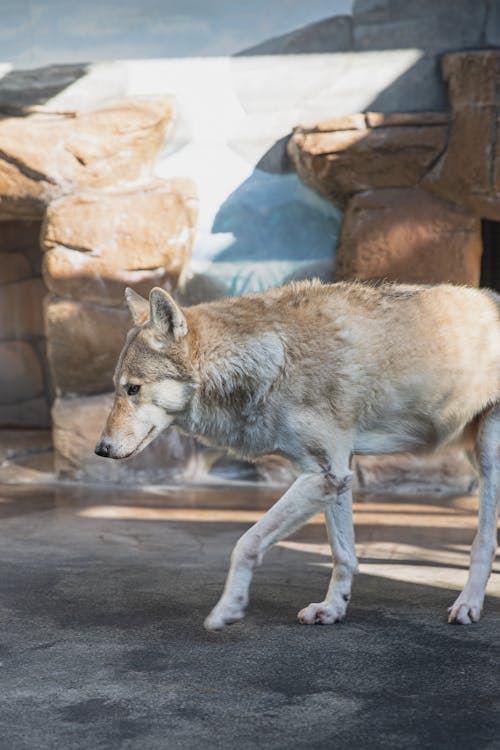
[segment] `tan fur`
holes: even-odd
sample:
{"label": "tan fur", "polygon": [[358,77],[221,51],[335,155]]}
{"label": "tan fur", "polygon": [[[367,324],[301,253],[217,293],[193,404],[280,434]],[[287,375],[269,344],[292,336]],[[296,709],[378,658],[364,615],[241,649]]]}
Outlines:
{"label": "tan fur", "polygon": [[[313,494],[306,504],[308,511],[325,510],[337,572],[344,547],[347,586],[335,574],[325,604],[314,605],[329,611],[323,618],[314,610],[314,621],[335,621],[346,612],[337,591],[344,586],[343,597],[348,596],[355,562],[349,527],[350,514],[334,511],[340,497],[345,508],[351,505],[349,461],[352,453],[425,452],[454,442],[476,449],[484,420],[496,422],[500,393],[500,297],[482,290],[446,285],[427,287],[383,284],[376,286],[354,283],[323,285],[318,282],[303,282],[245,297],[232,298],[181,310],[165,292],[156,288],[150,296],[150,320],[144,323],[147,301],[128,291],[129,306],[139,327],[133,329],[120,358],[115,376],[117,396],[101,441],[109,447],[111,457],[120,458],[137,452],[170,424],[250,458],[277,451],[293,459],[304,474],[302,484],[284,495],[287,523],[293,515],[299,525],[305,520],[304,497]],[[237,583],[224,596],[207,627],[218,627],[241,616],[243,607],[235,604]],[[289,530],[282,517],[266,538],[264,518],[259,532],[264,548]],[[125,396],[125,386],[136,383],[142,387],[136,397]],[[234,570],[247,570],[237,555],[230,578],[236,580]],[[313,616],[307,607],[301,620],[308,622]],[[495,502],[496,484],[490,492]],[[492,429],[494,443],[498,430]]]}

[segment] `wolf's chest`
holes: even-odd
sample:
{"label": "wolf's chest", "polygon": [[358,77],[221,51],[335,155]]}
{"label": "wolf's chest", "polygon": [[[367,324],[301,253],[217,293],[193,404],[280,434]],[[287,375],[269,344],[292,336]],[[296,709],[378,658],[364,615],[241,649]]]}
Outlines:
{"label": "wolf's chest", "polygon": [[271,411],[263,408],[256,408],[250,411],[244,408],[209,405],[191,412],[188,424],[181,424],[181,426],[211,445],[231,450],[244,457],[251,458],[274,450],[276,441],[276,429],[275,420]]}

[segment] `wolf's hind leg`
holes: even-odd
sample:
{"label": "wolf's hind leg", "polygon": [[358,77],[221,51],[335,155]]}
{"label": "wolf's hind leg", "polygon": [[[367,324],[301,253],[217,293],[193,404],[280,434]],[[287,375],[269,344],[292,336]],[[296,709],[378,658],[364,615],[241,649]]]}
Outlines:
{"label": "wolf's hind leg", "polygon": [[500,404],[496,404],[485,416],[479,428],[476,449],[477,458],[480,474],[479,493],[480,497],[478,530],[472,546],[469,576],[463,591],[448,611],[448,619],[449,623],[468,624],[479,620],[487,584],[495,554],[497,543],[497,523],[500,501]]}
{"label": "wolf's hind leg", "polygon": [[357,570],[357,564],[352,516],[352,492],[349,487],[326,505],[325,512],[325,517],[332,554],[333,569],[328,589],[325,598],[322,602],[310,604],[298,613],[298,619],[303,624],[333,624],[344,619],[350,597],[352,581],[354,574]]}
{"label": "wolf's hind leg", "polygon": [[243,618],[248,600],[248,591],[254,567],[260,560],[269,547],[278,541],[286,537],[299,528],[316,513],[325,510],[326,502],[337,496],[337,491],[332,484],[333,475],[328,476],[323,472],[303,473],[271,509],[238,540],[231,557],[231,564],[224,591],[221,598],[205,621],[205,627],[210,630],[216,630]]}

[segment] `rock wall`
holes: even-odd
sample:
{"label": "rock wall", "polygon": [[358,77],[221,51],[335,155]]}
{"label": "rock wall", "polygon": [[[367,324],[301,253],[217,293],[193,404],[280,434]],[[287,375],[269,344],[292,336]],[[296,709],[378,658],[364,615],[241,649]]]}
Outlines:
{"label": "rock wall", "polygon": [[50,378],[48,374],[43,319],[43,299],[47,291],[41,275],[41,256],[39,245],[40,222],[34,221],[27,222],[11,220],[0,223],[0,425],[10,427],[46,427],[50,425],[50,411],[49,404],[51,392]]}
{"label": "rock wall", "polygon": [[500,49],[482,52],[468,52],[446,55],[442,62],[443,77],[447,83],[452,116],[450,135],[447,148],[422,183],[424,188],[468,208],[474,214],[496,221],[500,221],[500,151],[497,146],[499,142],[500,102]]}
{"label": "rock wall", "polygon": [[54,112],[40,107],[22,108],[0,119],[0,334],[0,426],[50,426],[50,405],[55,397],[52,412],[56,473],[66,478],[105,481],[140,479],[170,481],[187,469],[193,449],[192,441],[173,434],[164,437],[147,457],[115,467],[95,456],[92,449],[106,419],[115,364],[132,321],[123,300],[126,285],[145,295],[157,284],[175,293],[180,278],[190,258],[197,216],[196,192],[191,180],[153,178],[153,166],[174,119],[171,99],[154,97],[117,101],[88,112]]}
{"label": "rock wall", "polygon": [[288,151],[301,178],[336,204],[345,208],[336,258],[336,279],[343,280],[356,278],[366,280],[384,279],[407,282],[479,284],[482,247],[481,217],[500,220],[500,164],[496,146],[500,109],[500,91],[497,84],[500,72],[500,50],[446,54],[442,61],[443,78],[448,83],[450,114],[436,112],[395,114],[363,113],[296,128],[289,142]]}
{"label": "rock wall", "polygon": [[106,105],[89,112],[54,112],[40,108],[20,108],[17,116],[4,116],[0,120],[0,220],[15,218],[30,219],[41,219],[48,204],[56,198],[83,188],[97,189],[140,180],[151,173],[152,167],[172,122],[173,106],[170,100],[150,98],[124,100]]}

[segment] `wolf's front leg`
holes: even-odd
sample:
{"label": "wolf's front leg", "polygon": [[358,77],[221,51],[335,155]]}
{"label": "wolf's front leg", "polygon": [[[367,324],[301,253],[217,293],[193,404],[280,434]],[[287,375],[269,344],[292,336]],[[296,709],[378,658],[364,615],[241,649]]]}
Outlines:
{"label": "wolf's front leg", "polygon": [[222,597],[205,621],[205,627],[210,630],[218,630],[243,618],[248,601],[248,591],[252,576],[253,569],[272,544],[286,537],[299,528],[316,513],[324,510],[326,502],[332,497],[332,490],[337,496],[337,491],[332,489],[332,484],[325,472],[303,473],[271,509],[239,539],[232,553],[230,569]]}
{"label": "wolf's front leg", "polygon": [[352,492],[350,487],[343,492],[339,492],[337,498],[329,501],[325,509],[325,517],[332,554],[333,569],[326,597],[322,602],[310,604],[298,613],[298,619],[303,624],[333,624],[344,619],[350,597],[352,581],[354,574],[357,570],[352,513]]}

